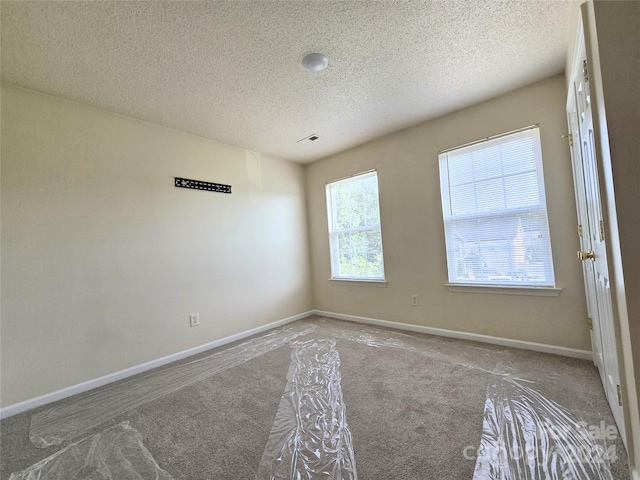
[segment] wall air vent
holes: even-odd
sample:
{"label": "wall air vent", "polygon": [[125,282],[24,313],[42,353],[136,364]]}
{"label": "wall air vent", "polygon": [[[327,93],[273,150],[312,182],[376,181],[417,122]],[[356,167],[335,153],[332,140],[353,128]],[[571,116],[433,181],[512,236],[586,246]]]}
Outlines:
{"label": "wall air vent", "polygon": [[313,134],[309,136],[297,141],[297,143],[302,144],[307,144],[315,141],[319,139],[319,136],[315,134]]}

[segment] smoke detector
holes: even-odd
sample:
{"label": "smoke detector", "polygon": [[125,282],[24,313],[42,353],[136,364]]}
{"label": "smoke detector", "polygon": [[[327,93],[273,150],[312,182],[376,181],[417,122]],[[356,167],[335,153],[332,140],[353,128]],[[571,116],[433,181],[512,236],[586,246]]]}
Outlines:
{"label": "smoke detector", "polygon": [[318,53],[310,53],[303,57],[302,64],[307,71],[318,72],[324,70],[328,64],[328,60],[326,56],[322,54]]}

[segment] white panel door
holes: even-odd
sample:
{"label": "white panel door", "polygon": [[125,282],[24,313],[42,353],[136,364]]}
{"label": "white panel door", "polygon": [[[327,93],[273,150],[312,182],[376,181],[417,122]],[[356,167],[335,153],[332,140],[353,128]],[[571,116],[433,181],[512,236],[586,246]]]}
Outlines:
{"label": "white panel door", "polygon": [[620,379],[614,323],[606,249],[606,240],[601,203],[590,94],[586,58],[586,54],[582,48],[580,61],[583,68],[573,72],[573,79],[567,104],[569,126],[573,141],[572,154],[579,222],[582,227],[582,235],[580,239],[588,310],[593,323],[592,340],[595,363],[599,370],[606,396],[621,434],[625,438],[624,422],[619,391]]}
{"label": "white panel door", "polygon": [[[581,150],[579,126],[575,94],[573,90],[568,93],[567,112],[570,136],[572,164],[578,221],[577,231],[579,238],[581,251],[587,252],[592,250],[591,245],[590,224],[589,226]],[[602,384],[605,385],[606,380],[599,321],[596,293],[595,276],[593,262],[582,262],[588,317],[591,323],[591,338],[593,357],[594,362],[598,369],[601,376]]]}

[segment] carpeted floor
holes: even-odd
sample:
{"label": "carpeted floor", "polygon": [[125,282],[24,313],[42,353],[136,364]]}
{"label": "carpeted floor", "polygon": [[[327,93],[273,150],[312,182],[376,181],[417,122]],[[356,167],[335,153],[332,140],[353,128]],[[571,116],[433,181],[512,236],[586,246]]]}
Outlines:
{"label": "carpeted floor", "polygon": [[[629,478],[626,454],[617,434],[605,439],[609,457],[599,469],[585,468],[584,463],[593,459],[578,459],[576,468],[557,465],[558,450],[586,440],[568,430],[568,425],[614,425],[596,370],[591,362],[550,355],[311,317],[293,325],[309,325],[315,330],[292,341],[308,356],[298,362],[297,376],[293,376],[291,342],[274,348],[181,389],[124,412],[62,444],[39,449],[28,439],[32,415],[75,402],[84,397],[112,391],[114,384],[0,421],[0,479],[5,479],[79,440],[126,422],[140,433],[142,443],[159,466],[175,480],[226,479],[252,479],[272,462],[295,462],[295,466],[285,465],[287,472],[310,472],[322,463],[325,474],[309,473],[304,478],[341,479],[452,480],[492,478],[519,479],[556,478],[607,478],[625,480]],[[477,468],[479,448],[496,443],[532,442],[537,467],[507,456],[502,465],[493,457],[484,458],[494,473]],[[289,394],[297,430],[290,432],[275,417],[283,417],[283,391]],[[178,362],[183,365],[208,356],[210,352]],[[175,364],[139,375],[161,374]],[[282,436],[282,451],[270,451],[268,445],[278,445]],[[241,341],[218,350],[230,352]],[[347,457],[353,454],[355,469]],[[318,339],[325,342],[315,351]]]}

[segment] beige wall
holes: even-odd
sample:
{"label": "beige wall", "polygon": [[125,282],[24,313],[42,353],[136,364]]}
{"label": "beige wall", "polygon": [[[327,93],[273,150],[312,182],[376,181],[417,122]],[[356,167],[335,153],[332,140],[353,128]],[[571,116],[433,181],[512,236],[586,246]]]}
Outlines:
{"label": "beige wall", "polygon": [[[307,168],[307,183],[314,297],[316,309],[347,314],[589,350],[590,345],[581,266],[574,255],[579,246],[576,230],[576,217],[569,147],[561,136],[567,132],[564,106],[566,98],[564,77],[560,75],[486,102],[377,140],[311,164]],[[439,188],[438,151],[536,123],[540,124],[550,228],[557,286],[563,289],[558,297],[460,293],[448,291],[443,224]],[[324,183],[370,169],[378,169],[381,216],[386,273],[388,282],[387,288],[329,282],[330,273]],[[420,307],[410,307],[410,294],[419,294]]]}
{"label": "beige wall", "polygon": [[[2,259],[1,404],[5,406],[312,309],[309,270],[303,167],[252,152],[11,86],[2,85]],[[232,184],[233,195],[174,188],[173,176]],[[189,328],[188,314],[199,312],[201,326]]]}
{"label": "beige wall", "polygon": [[[566,133],[564,106],[566,93],[561,75],[495,99],[369,143],[303,167],[183,133],[7,85],[2,86],[2,402],[5,406],[314,308],[316,309],[582,349],[590,348],[580,264],[574,260],[578,247],[569,152],[562,134]],[[440,150],[535,123],[540,123],[556,282],[563,289],[558,298],[448,292],[444,285],[447,280],[437,158]],[[330,283],[324,182],[373,168],[379,173],[387,288]],[[233,184],[232,196],[173,188],[173,175]],[[310,278],[305,199],[305,169],[312,271]],[[188,313],[200,313],[201,327],[188,328]],[[410,294],[420,295],[420,307],[410,307]]]}
{"label": "beige wall", "polygon": [[598,146],[601,157],[601,181],[605,197],[603,203],[607,211],[610,237],[610,268],[613,280],[612,284],[620,323],[616,329],[621,341],[624,372],[625,415],[631,435],[627,435],[632,466],[640,471],[640,415],[637,395],[640,390],[640,293],[640,256],[638,252],[640,233],[640,93],[638,86],[640,70],[640,2],[616,1],[597,1],[588,3],[586,11],[590,20],[589,29],[596,34],[589,45],[594,76],[592,89],[596,87],[594,109],[601,126]]}

